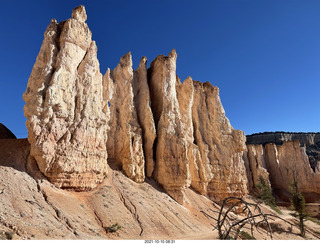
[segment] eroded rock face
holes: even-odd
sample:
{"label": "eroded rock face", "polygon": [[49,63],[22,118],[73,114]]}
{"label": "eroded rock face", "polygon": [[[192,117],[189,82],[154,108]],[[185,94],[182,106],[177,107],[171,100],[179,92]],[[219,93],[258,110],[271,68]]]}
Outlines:
{"label": "eroded rock face", "polygon": [[267,169],[270,175],[270,180],[273,188],[278,195],[284,194],[289,191],[289,185],[292,181],[295,174],[299,182],[298,183],[299,191],[305,193],[307,197],[308,193],[315,193],[320,194],[320,175],[314,172],[310,166],[308,158],[305,147],[300,147],[300,141],[289,141],[282,144],[284,145],[267,144],[265,145],[266,163]]}
{"label": "eroded rock face", "polygon": [[302,145],[307,145],[305,146],[316,144],[314,143],[320,142],[320,133],[309,133],[297,132],[293,133],[287,132],[263,132],[265,133],[260,133],[249,135],[247,135],[247,144],[259,144],[274,143],[280,146],[283,142],[287,141],[291,141],[298,140],[301,144]]}
{"label": "eroded rock face", "polygon": [[183,190],[190,185],[191,181],[190,168],[189,170],[188,147],[184,126],[182,122],[176,90],[176,63],[177,55],[174,49],[167,57],[162,55],[159,56],[152,62],[149,71],[149,83],[151,99],[151,105],[154,117],[157,132],[156,145],[156,162],[154,172],[154,177],[174,199],[181,203],[184,203],[184,197]]}
{"label": "eroded rock face", "polygon": [[209,82],[205,83],[193,81],[190,76],[181,84],[175,73],[176,54],[174,50],[167,57],[160,55],[152,62],[149,72],[149,81],[153,113],[157,130],[157,137],[155,179],[177,200],[184,203],[183,192],[184,188],[191,186],[200,193],[216,199],[222,199],[230,195],[242,196],[247,193],[247,180],[243,157],[243,153],[246,148],[245,143],[245,137],[243,132],[234,130],[226,116],[220,101],[218,88],[212,86]]}
{"label": "eroded rock face", "polygon": [[181,120],[184,126],[184,133],[187,143],[187,151],[188,155],[190,172],[191,176],[191,186],[201,194],[206,194],[208,179],[208,175],[210,175],[210,170],[207,164],[203,164],[200,152],[198,146],[194,144],[194,133],[192,115],[192,110],[194,95],[194,89],[192,77],[188,77],[182,84],[178,78],[177,79],[176,88],[178,101],[181,114]]}
{"label": "eroded rock face", "polygon": [[298,181],[298,185],[299,191],[305,195],[307,201],[311,202],[316,201],[320,193],[320,175],[316,170],[316,172],[311,168],[305,146],[301,146],[301,142],[297,141],[286,141],[281,145],[277,145],[273,143],[268,143],[265,145],[257,144],[259,145],[247,145],[248,149],[248,156],[250,171],[253,176],[253,185],[259,184],[259,180],[257,176],[261,175],[266,179],[269,174],[269,179],[274,192],[282,201],[290,201],[290,191],[289,186],[292,182],[295,176]]}
{"label": "eroded rock face", "polygon": [[24,111],[27,118],[28,139],[31,145],[30,156],[34,157],[42,173],[53,183],[58,187],[85,190],[91,189],[101,182],[107,173],[107,153],[106,148],[108,111],[103,110],[106,103],[103,99],[102,78],[97,57],[97,48],[95,42],[90,39],[92,35],[86,23],[86,14],[83,6],[79,6],[72,12],[72,18],[58,24],[56,20],[52,20],[45,33],[42,45],[28,82],[27,89],[23,96],[25,103]]}
{"label": "eroded rock face", "polygon": [[155,164],[154,157],[153,149],[154,143],[156,136],[156,132],[154,120],[151,108],[151,104],[150,95],[147,77],[147,61],[146,57],[142,57],[138,69],[134,73],[133,87],[134,97],[134,102],[138,117],[139,123],[142,129],[143,141],[143,145],[145,160],[145,172],[147,177],[152,177],[153,172]]}
{"label": "eroded rock face", "polygon": [[198,166],[199,177],[198,184],[201,188],[200,192],[205,192],[209,197],[214,198],[223,199],[228,196],[242,196],[247,194],[247,180],[243,157],[243,153],[245,149],[245,137],[242,131],[233,129],[225,115],[225,112],[221,104],[218,87],[214,87],[208,82],[205,83],[193,81],[194,91],[192,111],[192,117],[194,133],[194,144],[199,148],[201,159],[197,162],[201,162]]}
{"label": "eroded rock face", "polygon": [[143,132],[138,120],[138,115],[135,107],[133,86],[134,78],[134,73],[132,67],[132,58],[130,52],[121,58],[120,62],[114,70],[106,73],[104,77],[106,88],[110,90],[105,92],[110,95],[109,99],[110,105],[110,127],[107,145],[109,157],[109,161],[114,164],[122,167],[128,177],[137,182],[143,182],[145,178],[145,160],[143,148]]}
{"label": "eroded rock face", "polygon": [[99,183],[107,173],[107,155],[109,165],[121,168],[129,178],[137,182],[143,182],[146,176],[154,178],[177,202],[185,204],[185,190],[190,186],[201,194],[220,199],[231,195],[242,196],[247,193],[247,181],[242,156],[245,149],[245,138],[243,132],[234,130],[226,117],[220,101],[218,88],[208,83],[195,82],[189,76],[182,84],[176,74],[176,63],[177,55],[174,49],[168,56],[160,55],[152,62],[149,71],[146,64],[147,59],[143,57],[137,70],[133,71],[131,53],[124,55],[114,70],[108,69],[103,78],[100,72],[95,42],[91,40],[91,33],[86,23],[87,17],[84,6],[73,9],[72,18],[58,24],[54,19],[48,27],[43,43],[29,80],[27,89],[23,97],[27,104],[24,109],[29,133],[28,138],[31,145],[31,155],[37,163],[41,172],[58,187],[85,190],[91,189]]}
{"label": "eroded rock face", "polygon": [[245,157],[244,157],[246,162],[248,174],[248,180],[250,184],[249,190],[251,191],[256,185],[260,183],[260,176],[264,179],[267,184],[270,184],[269,178],[269,174],[267,170],[265,159],[265,151],[263,145],[248,145]]}

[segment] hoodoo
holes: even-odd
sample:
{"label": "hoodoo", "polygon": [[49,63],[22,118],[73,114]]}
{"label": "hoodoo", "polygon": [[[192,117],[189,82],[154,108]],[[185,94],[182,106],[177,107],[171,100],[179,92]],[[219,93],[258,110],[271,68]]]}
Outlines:
{"label": "hoodoo", "polygon": [[127,177],[141,184],[148,176],[154,178],[172,198],[183,205],[186,201],[185,190],[190,186],[201,194],[213,199],[222,199],[229,195],[244,196],[247,192],[247,181],[243,157],[245,146],[245,137],[242,131],[234,130],[226,116],[219,97],[219,89],[208,83],[194,81],[189,76],[182,84],[176,74],[176,66],[177,54],[175,50],[171,51],[168,56],[158,55],[147,70],[147,57],[142,57],[138,69],[133,71],[131,52],[124,55],[114,70],[108,69],[103,78],[100,72],[95,42],[91,40],[91,33],[85,21],[87,17],[84,6],[73,9],[72,18],[58,24],[54,19],[48,27],[43,43],[29,79],[27,89],[23,97],[26,103],[24,110],[27,118],[28,138],[31,145],[30,160],[35,159],[41,172],[54,184],[59,187],[77,190],[89,190],[97,186],[107,174],[108,162],[112,168],[122,169]]}
{"label": "hoodoo", "polygon": [[107,152],[106,148],[108,124],[108,108],[104,109],[107,101],[103,98],[102,75],[99,69],[99,63],[97,57],[97,48],[95,42],[90,39],[92,35],[86,23],[87,16],[84,7],[80,6],[73,10],[72,18],[58,24],[53,18],[45,33],[42,45],[28,82],[27,89],[23,96],[25,103],[24,111],[27,118],[28,139],[31,145],[30,159],[35,158],[41,172],[54,184],[59,187],[77,190],[87,190],[96,187],[100,183],[107,173]]}

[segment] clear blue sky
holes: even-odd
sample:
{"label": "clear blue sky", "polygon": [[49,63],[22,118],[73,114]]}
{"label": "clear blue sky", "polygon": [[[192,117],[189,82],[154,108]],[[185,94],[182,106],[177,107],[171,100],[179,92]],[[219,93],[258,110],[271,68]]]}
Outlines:
{"label": "clear blue sky", "polygon": [[88,17],[87,22],[97,44],[101,71],[103,75],[109,66],[112,70],[117,64],[121,56],[131,50],[135,69],[142,56],[147,56],[149,65],[158,54],[168,54],[174,47],[178,53],[177,73],[183,81],[189,74],[194,80],[209,81],[220,88],[220,96],[228,118],[234,128],[243,130],[247,134],[266,131],[320,131],[320,0],[210,0],[206,1],[170,0],[152,1],[148,0],[96,1],[55,0],[21,1],[1,1],[0,16],[0,28],[1,32],[0,45],[1,54],[0,63],[0,122],[6,125],[19,138],[27,137],[23,107],[22,95],[26,88],[28,79],[43,39],[43,34],[52,17],[60,22],[71,17],[72,9],[81,4],[85,5]]}

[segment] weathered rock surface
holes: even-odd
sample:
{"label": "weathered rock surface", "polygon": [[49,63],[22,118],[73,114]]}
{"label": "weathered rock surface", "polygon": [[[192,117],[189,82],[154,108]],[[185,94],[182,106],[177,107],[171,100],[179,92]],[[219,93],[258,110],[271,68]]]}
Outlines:
{"label": "weathered rock surface", "polygon": [[186,138],[184,126],[182,122],[176,90],[176,63],[177,55],[174,49],[168,56],[168,57],[160,55],[152,62],[148,71],[149,73],[149,83],[151,99],[151,105],[154,117],[157,132],[156,145],[156,162],[154,172],[154,177],[174,199],[181,203],[185,201],[183,191],[191,184],[191,178],[189,166],[188,151],[188,146]]}
{"label": "weathered rock surface", "polygon": [[192,117],[194,133],[194,143],[199,149],[201,157],[200,164],[198,165],[201,187],[200,192],[206,192],[209,197],[214,198],[223,199],[228,196],[242,196],[247,194],[247,180],[243,157],[243,153],[245,149],[245,137],[242,131],[233,129],[225,115],[225,112],[221,104],[218,87],[214,87],[208,82],[204,83],[193,81],[194,91],[192,111]]}
{"label": "weathered rock surface", "polygon": [[192,108],[193,104],[194,90],[193,81],[191,77],[188,77],[182,84],[178,78],[177,79],[176,88],[178,101],[181,114],[181,120],[184,126],[184,133],[187,143],[187,150],[189,162],[189,166],[191,177],[191,185],[195,190],[204,195],[206,194],[206,188],[208,180],[206,177],[210,172],[209,166],[207,164],[203,164],[198,146],[194,144],[194,133],[192,117]]}
{"label": "weathered rock surface", "polygon": [[[308,201],[312,202],[319,192],[319,184],[320,144],[320,133],[301,133],[279,132],[266,132],[247,136],[247,144],[248,148],[255,148],[261,150],[264,155],[265,167],[269,173],[270,181],[274,190],[283,199],[281,200],[289,201],[289,189],[288,187],[292,180],[294,172],[297,172],[297,175],[299,183],[299,190],[303,192]],[[255,172],[255,168],[251,168],[249,172]],[[251,166],[255,163],[251,162]]]}
{"label": "weathered rock surface", "polygon": [[306,133],[298,132],[294,133],[286,132],[266,132],[264,133],[258,133],[246,136],[247,138],[247,144],[262,144],[273,143],[279,145],[286,141],[291,141],[298,140],[301,144],[302,145],[307,145],[305,146],[316,144],[314,143],[320,142],[320,133]]}
{"label": "weathered rock surface", "polygon": [[[109,159],[114,164],[121,166],[127,176],[137,182],[143,182],[145,178],[145,160],[143,148],[143,132],[139,122],[138,114],[135,106],[133,85],[134,79],[134,73],[132,67],[132,58],[130,52],[120,59],[120,62],[114,70],[106,73],[104,78],[106,87],[105,89],[113,89],[107,92],[111,96],[109,97],[110,107],[110,129],[108,135],[109,140],[108,140],[107,144]],[[144,112],[139,110],[140,113]]]}
{"label": "weathered rock surface", "polygon": [[249,189],[251,192],[256,185],[260,183],[260,176],[264,179],[267,184],[270,184],[269,177],[265,160],[265,151],[263,145],[247,145],[247,150],[245,153],[244,158],[247,171],[249,185]]}
{"label": "weathered rock surface", "polygon": [[[270,181],[274,190],[281,198],[281,195],[285,196],[285,193],[289,191],[289,185],[292,181],[295,174],[299,182],[298,183],[299,191],[304,193],[307,201],[313,201],[319,197],[320,191],[320,174],[315,174],[310,166],[308,158],[305,147],[300,147],[300,141],[289,141],[282,144],[284,145],[267,144],[265,145],[266,163],[267,169],[270,175]],[[311,198],[308,196],[311,195]]]}
{"label": "weathered rock surface", "polygon": [[260,183],[255,175],[261,175],[265,178],[267,178],[267,174],[265,170],[268,172],[271,185],[275,193],[281,200],[289,202],[290,201],[289,186],[292,183],[294,175],[298,180],[299,191],[303,193],[308,202],[318,202],[320,194],[320,175],[316,170],[316,172],[311,168],[308,156],[306,153],[306,146],[301,146],[301,142],[297,140],[293,141],[284,141],[281,146],[273,143],[268,143],[264,145],[248,145],[248,156],[250,171],[253,176],[253,185]]}
{"label": "weathered rock surface", "polygon": [[0,124],[0,139],[16,139],[16,137],[6,126],[1,123]]}
{"label": "weathered rock surface", "polygon": [[151,108],[150,92],[149,89],[147,77],[147,61],[146,57],[142,57],[138,69],[134,73],[133,87],[134,97],[134,103],[137,111],[138,119],[140,125],[142,129],[143,138],[143,142],[145,161],[145,171],[147,177],[151,177],[153,173],[155,163],[153,149],[154,143],[156,136],[156,132],[154,120]]}
{"label": "weathered rock surface", "polygon": [[208,83],[194,82],[190,76],[182,84],[176,74],[176,63],[177,55],[174,49],[167,57],[161,54],[152,62],[149,71],[146,64],[147,60],[143,57],[137,70],[133,71],[131,53],[124,55],[114,70],[108,69],[104,76],[100,75],[96,44],[91,39],[91,33],[85,21],[87,17],[84,6],[73,9],[72,18],[58,24],[53,20],[47,29],[41,49],[29,80],[24,99],[27,103],[24,110],[27,118],[28,138],[31,145],[30,160],[35,160],[43,174],[58,187],[85,190],[94,188],[107,174],[107,153],[109,164],[114,168],[121,168],[129,178],[137,182],[143,182],[146,176],[154,178],[179,203],[186,204],[184,191],[190,186],[203,195],[221,199],[230,195],[244,196],[247,192],[247,184],[243,156],[245,138],[243,132],[234,130],[226,116],[220,101],[218,88]]}
{"label": "weathered rock surface", "polygon": [[107,123],[108,116],[103,99],[102,78],[97,57],[97,48],[95,42],[91,40],[91,32],[85,22],[86,14],[83,6],[79,6],[72,12],[72,18],[58,24],[53,18],[45,33],[43,43],[29,79],[27,89],[23,96],[25,103],[24,111],[27,118],[28,139],[31,145],[30,157],[35,158],[41,172],[53,183],[58,187],[85,190],[94,188],[102,181],[107,172],[106,132],[108,128]]}

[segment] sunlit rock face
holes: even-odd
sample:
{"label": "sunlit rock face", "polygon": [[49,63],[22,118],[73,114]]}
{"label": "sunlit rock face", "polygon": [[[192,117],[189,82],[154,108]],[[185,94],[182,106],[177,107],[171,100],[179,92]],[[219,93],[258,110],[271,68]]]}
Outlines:
{"label": "sunlit rock face", "polygon": [[269,180],[275,194],[283,201],[290,201],[290,184],[293,182],[294,178],[298,180],[298,185],[299,191],[303,193],[307,201],[313,202],[319,198],[320,190],[320,175],[318,170],[319,154],[319,133],[293,133],[277,132],[275,133],[267,133],[255,134],[247,137],[249,138],[247,147],[248,149],[247,157],[248,163],[248,170],[251,175],[253,183],[252,182],[253,187],[259,183],[259,175],[263,176]]}
{"label": "sunlit rock face", "polygon": [[156,132],[154,120],[151,108],[150,92],[149,89],[147,77],[147,61],[146,57],[142,57],[139,66],[136,71],[134,71],[133,89],[134,97],[134,105],[135,105],[138,117],[138,120],[142,129],[143,141],[143,145],[145,160],[145,172],[147,177],[152,177],[153,172],[155,164],[154,157],[154,153],[153,149],[156,136]]}
{"label": "sunlit rock face", "polygon": [[213,199],[222,199],[228,196],[242,196],[247,194],[247,178],[243,158],[243,154],[246,148],[244,132],[238,130],[234,130],[226,116],[220,101],[218,88],[212,86],[209,82],[205,83],[194,81],[189,76],[182,84],[175,73],[177,55],[174,50],[167,56],[159,55],[152,63],[149,70],[149,81],[152,109],[154,115],[157,131],[155,179],[177,200],[184,203],[183,189],[190,186],[201,194],[206,195]]}
{"label": "sunlit rock face", "polygon": [[91,33],[86,23],[87,16],[83,5],[73,10],[72,18],[60,23],[52,20],[45,33],[43,43],[29,79],[26,91],[23,96],[26,103],[24,110],[27,118],[28,138],[31,145],[30,160],[35,160],[41,172],[56,186],[80,191],[92,189],[97,186],[107,174],[108,163],[113,169],[120,169],[131,179],[136,182],[143,182],[147,178],[154,178],[173,199],[182,204],[188,202],[184,191],[190,187],[200,193],[213,199],[221,199],[228,196],[244,196],[247,192],[247,180],[242,153],[246,150],[244,133],[238,130],[234,130],[226,116],[220,101],[218,88],[206,83],[195,81],[189,76],[182,84],[176,74],[177,53],[173,49],[168,56],[159,55],[151,64],[147,71],[147,57],[142,57],[137,70],[133,70],[132,57],[130,52],[122,57],[119,64],[112,70],[108,69],[103,77],[100,71],[95,42],[91,40]]}
{"label": "sunlit rock face", "polygon": [[289,190],[289,186],[295,176],[298,181],[299,185],[299,191],[303,192],[306,196],[308,201],[312,201],[315,199],[309,199],[309,193],[315,193],[320,194],[320,174],[313,171],[310,165],[306,151],[305,147],[300,147],[299,141],[290,141],[282,143],[284,145],[266,144],[265,146],[266,162],[266,166],[268,171],[270,175],[270,181],[276,193],[280,195],[285,195]]}
{"label": "sunlit rock face", "polygon": [[22,97],[26,103],[24,110],[27,119],[28,139],[31,145],[30,157],[35,158],[41,172],[54,184],[59,187],[80,190],[86,190],[94,188],[107,175],[107,154],[106,145],[107,139],[106,132],[108,128],[108,107],[106,107],[106,101],[103,97],[102,76],[100,72],[97,56],[97,48],[95,42],[90,39],[92,35],[85,21],[87,17],[83,5],[73,10],[72,18],[58,24],[56,20],[52,20],[45,33],[43,42],[28,82],[27,89]]}
{"label": "sunlit rock face", "polygon": [[184,203],[184,195],[183,190],[190,185],[191,179],[188,155],[187,151],[188,147],[187,139],[184,133],[184,126],[182,122],[176,90],[176,63],[177,55],[174,49],[168,56],[160,55],[152,62],[149,71],[149,83],[151,99],[151,104],[157,133],[155,149],[156,149],[156,161],[153,176],[176,201]]}
{"label": "sunlit rock face", "polygon": [[257,185],[261,183],[261,177],[263,178],[266,183],[270,185],[269,176],[269,174],[266,167],[265,152],[263,145],[257,145],[251,144],[253,145],[247,145],[247,150],[244,155],[244,159],[247,171],[249,186],[249,191],[253,191],[256,186]]}
{"label": "sunlit rock face", "polygon": [[[134,72],[132,66],[132,58],[130,52],[121,58],[120,62],[114,70],[106,73],[104,78],[105,82],[105,88],[110,90],[106,93],[110,95],[109,99],[110,105],[110,128],[108,136],[109,139],[107,145],[109,157],[109,162],[119,166],[123,169],[127,176],[137,182],[143,182],[145,178],[145,159],[143,147],[143,138],[145,130],[140,126],[137,108],[139,108],[139,115],[143,113],[143,109],[147,110],[147,107],[143,105],[142,97],[135,102],[133,83],[136,83],[136,89],[143,90],[145,83],[142,69],[144,64],[142,63],[136,79],[134,79]],[[147,129],[152,128],[152,123],[146,125]],[[151,157],[148,154],[148,159]],[[149,108],[149,115],[151,112]],[[145,122],[146,120],[141,119]]]}
{"label": "sunlit rock face", "polygon": [[243,159],[243,153],[246,148],[245,143],[245,137],[243,132],[239,130],[234,130],[226,116],[219,97],[219,89],[213,86],[208,82],[204,83],[196,81],[193,82],[194,90],[192,112],[192,116],[194,135],[194,143],[199,149],[201,157],[200,163],[198,166],[198,175],[200,176],[198,182],[200,192],[204,192],[211,198],[222,199],[228,196],[242,196],[247,194],[247,181],[246,172]]}

